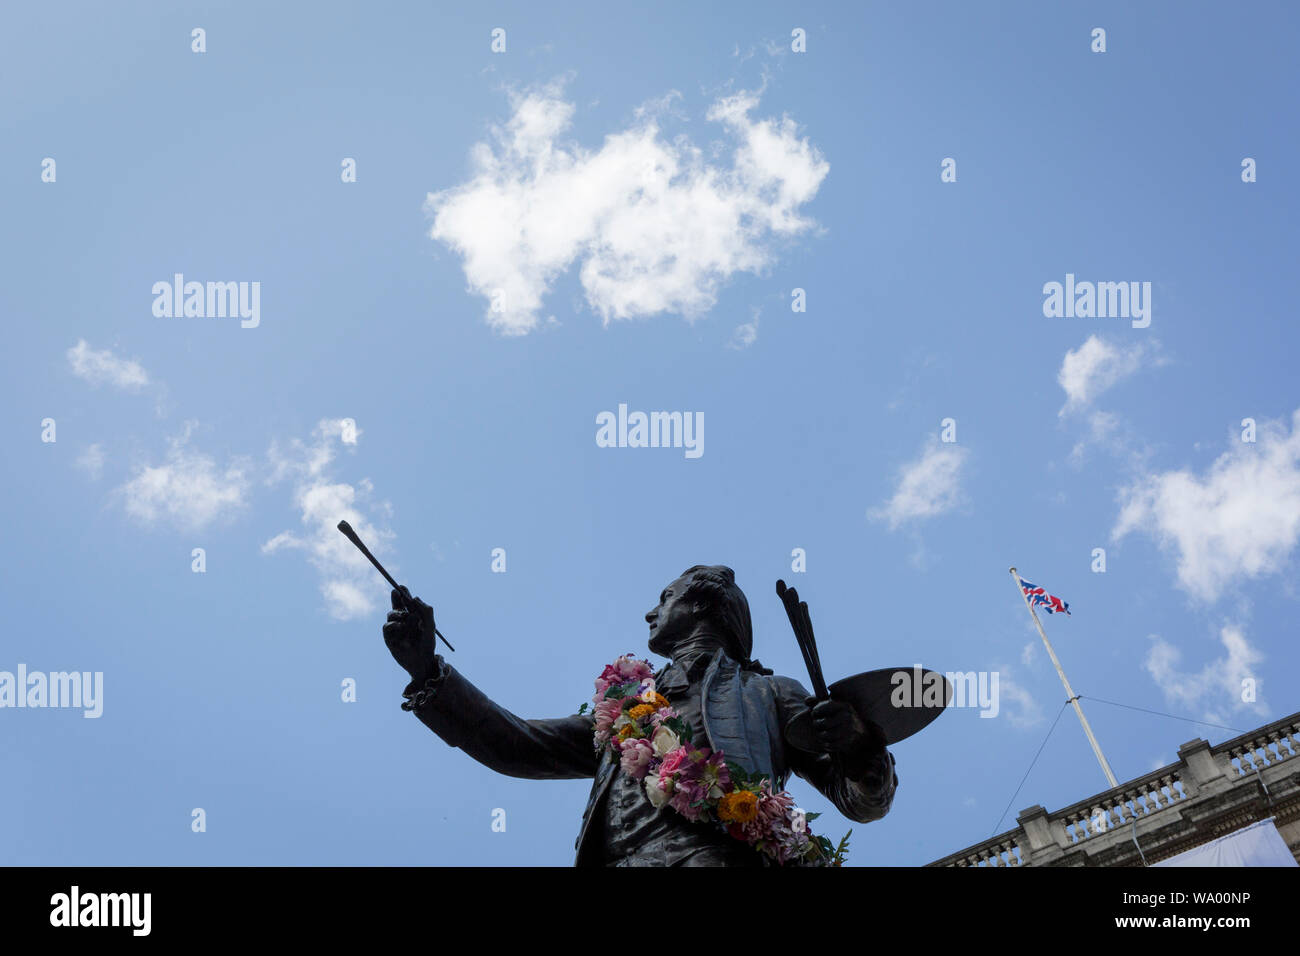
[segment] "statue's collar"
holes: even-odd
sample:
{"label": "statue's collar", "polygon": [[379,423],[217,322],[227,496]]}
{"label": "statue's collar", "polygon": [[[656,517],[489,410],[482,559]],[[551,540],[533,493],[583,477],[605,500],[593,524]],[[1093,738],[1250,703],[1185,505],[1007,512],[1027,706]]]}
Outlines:
{"label": "statue's collar", "polygon": [[718,658],[724,652],[724,648],[706,648],[676,656],[672,662],[662,670],[656,688],[667,697],[674,690],[683,690],[691,684],[699,682]]}

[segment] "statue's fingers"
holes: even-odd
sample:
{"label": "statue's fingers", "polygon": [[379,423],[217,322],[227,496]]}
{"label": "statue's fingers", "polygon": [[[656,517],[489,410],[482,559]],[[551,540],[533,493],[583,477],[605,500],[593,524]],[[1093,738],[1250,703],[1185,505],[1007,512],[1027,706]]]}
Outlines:
{"label": "statue's fingers", "polygon": [[828,736],[832,736],[837,738],[842,737],[849,728],[840,716],[831,716],[815,720],[815,725],[818,731]]}
{"label": "statue's fingers", "polygon": [[841,742],[852,740],[858,736],[858,729],[852,713],[838,710],[827,715],[825,719],[814,723],[830,737]]}
{"label": "statue's fingers", "polygon": [[406,600],[401,591],[405,589],[393,589],[390,596],[392,609],[396,611],[405,609],[406,605]]}

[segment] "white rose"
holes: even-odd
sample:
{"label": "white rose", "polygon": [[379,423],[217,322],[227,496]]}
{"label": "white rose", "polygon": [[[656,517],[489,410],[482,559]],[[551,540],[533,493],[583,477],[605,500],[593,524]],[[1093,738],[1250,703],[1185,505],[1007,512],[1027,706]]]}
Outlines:
{"label": "white rose", "polygon": [[651,774],[646,776],[645,785],[647,796],[653,806],[657,809],[662,807],[668,802],[669,794],[662,790],[659,785],[659,778],[657,774]]}
{"label": "white rose", "polygon": [[680,746],[678,736],[666,726],[661,725],[655,732],[651,741],[656,756],[663,757]]}

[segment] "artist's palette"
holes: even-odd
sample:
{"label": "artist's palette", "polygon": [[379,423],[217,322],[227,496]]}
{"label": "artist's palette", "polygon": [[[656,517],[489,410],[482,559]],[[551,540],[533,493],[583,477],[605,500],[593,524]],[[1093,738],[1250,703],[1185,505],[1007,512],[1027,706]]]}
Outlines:
{"label": "artist's palette", "polygon": [[[827,689],[831,700],[846,702],[854,706],[860,715],[876,723],[883,729],[887,744],[892,745],[920,731],[942,714],[953,696],[953,686],[942,673],[919,667],[898,667],[875,670],[852,676],[829,685]],[[805,711],[788,724],[785,731],[785,741],[801,750],[812,752],[820,751],[809,713]]]}

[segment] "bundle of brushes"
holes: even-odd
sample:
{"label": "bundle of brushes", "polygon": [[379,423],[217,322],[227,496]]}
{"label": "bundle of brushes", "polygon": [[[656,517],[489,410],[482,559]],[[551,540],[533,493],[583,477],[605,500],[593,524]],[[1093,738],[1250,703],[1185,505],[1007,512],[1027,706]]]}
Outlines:
{"label": "bundle of brushes", "polygon": [[777,580],[776,585],[776,593],[783,602],[810,676],[815,696],[820,701],[829,699],[829,694],[824,679],[806,602],[801,602],[795,588],[786,586],[783,580]]}

